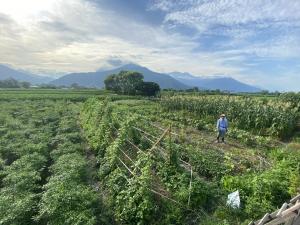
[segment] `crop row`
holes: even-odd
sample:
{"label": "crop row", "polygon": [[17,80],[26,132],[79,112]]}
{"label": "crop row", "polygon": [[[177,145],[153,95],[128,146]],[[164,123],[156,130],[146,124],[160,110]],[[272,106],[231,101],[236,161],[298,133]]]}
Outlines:
{"label": "crop row", "polygon": [[39,206],[39,214],[36,218],[40,221],[48,221],[48,224],[58,225],[61,224],[97,224],[96,212],[99,202],[96,192],[92,189],[88,183],[87,167],[88,167],[84,153],[79,128],[76,122],[76,110],[71,110],[68,114],[61,117],[56,136],[52,140],[52,144],[54,148],[50,154],[51,159],[53,163],[50,168],[51,175],[43,188],[44,189]]}
{"label": "crop row", "polygon": [[143,137],[135,128],[145,125],[138,116],[133,114],[129,116],[115,109],[109,101],[100,101],[96,99],[90,99],[84,105],[81,112],[81,123],[89,143],[97,157],[99,165],[99,179],[105,192],[109,192],[109,203],[115,219],[123,224],[163,224],[178,223],[185,224],[197,214],[203,217],[212,209],[219,195],[213,185],[200,179],[196,174],[193,180],[193,184],[191,189],[189,188],[190,178],[190,172],[188,172],[179,165],[178,161],[176,144],[170,139],[162,142],[165,153],[161,155],[158,149],[149,150],[153,144]]}
{"label": "crop row", "polygon": [[[2,180],[0,194],[0,224],[30,224],[34,223],[33,218],[37,213],[39,200],[43,185],[46,179],[46,172],[48,163],[49,147],[47,143],[52,136],[58,121],[58,117],[45,110],[45,112],[37,111],[41,103],[33,103],[29,104],[20,102],[15,102],[15,104],[2,103],[1,111],[1,123],[2,127],[1,144],[1,149],[0,154],[3,161],[3,167],[1,173]],[[44,124],[40,119],[42,116],[44,120],[50,120]],[[45,109],[49,106],[48,102],[43,105]]]}
{"label": "crop row", "polygon": [[161,99],[161,105],[169,111],[178,110],[186,110],[195,114],[193,115],[200,120],[207,120],[211,122],[215,121],[221,113],[226,113],[229,120],[234,126],[240,129],[251,131],[260,135],[274,135],[280,137],[285,137],[290,135],[294,129],[297,116],[297,108],[293,108],[291,104],[278,101],[273,101],[267,102],[252,98],[227,96],[211,96],[189,97],[176,96],[174,97],[166,97]]}
{"label": "crop row", "polygon": [[97,195],[88,182],[87,170],[88,166],[83,149],[79,127],[76,122],[78,105],[62,101],[55,102],[50,100],[40,101],[15,101],[14,104],[2,102],[0,121],[1,130],[0,147],[0,185],[0,224],[98,224],[96,216],[99,203]]}

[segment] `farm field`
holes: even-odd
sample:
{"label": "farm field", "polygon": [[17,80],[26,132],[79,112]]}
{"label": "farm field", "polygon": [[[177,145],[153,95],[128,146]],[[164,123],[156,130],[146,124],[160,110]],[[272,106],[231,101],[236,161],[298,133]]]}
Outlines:
{"label": "farm field", "polygon": [[[160,98],[151,98],[119,95],[97,90],[43,90],[0,90],[0,224],[165,224],[210,225],[245,224],[260,218],[267,212],[271,212],[299,193],[300,181],[300,136],[298,132],[299,114],[299,102],[286,98],[274,97],[202,95],[163,93]],[[227,114],[230,125],[225,144],[215,143],[216,137],[215,124],[219,114],[224,112]],[[227,195],[237,190],[240,192],[241,208],[231,208],[226,205]]]}

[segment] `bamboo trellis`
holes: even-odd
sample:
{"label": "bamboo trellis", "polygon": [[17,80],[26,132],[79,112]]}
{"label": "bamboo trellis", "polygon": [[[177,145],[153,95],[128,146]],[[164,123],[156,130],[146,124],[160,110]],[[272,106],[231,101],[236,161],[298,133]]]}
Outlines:
{"label": "bamboo trellis", "polygon": [[[300,225],[300,194],[295,197],[288,202],[290,203],[284,203],[281,208],[272,213],[266,213],[263,218],[257,221],[252,221],[247,225]],[[155,149],[159,150],[159,151],[166,160],[167,150],[158,144],[164,139],[167,134],[176,136],[176,137],[180,136],[176,133],[171,131],[171,127],[165,128],[161,127],[155,124],[148,121],[149,125],[164,132],[159,136],[153,135],[147,132],[141,128],[133,126],[132,128],[140,132],[144,138],[151,142],[152,146],[148,150],[152,151]],[[180,164],[178,164],[188,172],[190,172],[189,192],[188,203],[188,208],[190,204],[191,193],[193,178],[193,172],[192,167],[190,164],[179,158]],[[153,189],[148,189],[152,192],[160,196],[178,204],[181,205],[180,203],[173,199]],[[119,160],[124,167],[133,175],[135,175],[126,164],[119,158]],[[130,141],[131,140],[125,139],[129,144],[138,150],[140,150],[135,144]],[[134,164],[134,160],[131,159],[125,152],[121,151],[125,156],[127,158]],[[264,162],[268,164],[270,163],[266,161],[262,157],[258,156],[260,160]]]}
{"label": "bamboo trellis", "polygon": [[255,222],[250,222],[249,225],[296,225],[300,225],[300,194],[295,197],[288,202],[290,203],[284,203],[281,207],[281,208],[272,213],[266,213],[263,217],[263,218]]}
{"label": "bamboo trellis", "polygon": [[[163,132],[159,137],[155,136],[152,135],[140,128],[133,126],[132,128],[142,133],[145,138],[152,143],[152,146],[147,150],[151,152],[155,149],[157,148],[162,155],[166,160],[167,150],[160,146],[159,144],[168,134],[170,135],[174,135],[178,136],[178,134],[171,132],[171,128],[169,125],[169,127],[164,129],[164,128],[159,127],[159,129],[163,130]],[[189,191],[188,206],[190,205],[193,177],[193,173],[192,166],[188,163],[181,159],[178,160],[181,162],[180,166],[190,173]],[[160,195],[161,197],[166,198],[170,200],[179,204],[177,201],[167,196],[167,197],[156,190],[150,189],[149,190],[156,194]],[[123,165],[130,174],[136,176],[125,163],[119,158],[118,157],[119,162]],[[121,149],[119,149],[128,160],[134,165],[134,160],[129,156]],[[140,148],[130,141],[131,140],[126,139],[126,142],[141,152],[143,152]],[[152,140],[148,137],[154,138],[156,140]],[[118,131],[116,127],[112,127],[117,131]]]}

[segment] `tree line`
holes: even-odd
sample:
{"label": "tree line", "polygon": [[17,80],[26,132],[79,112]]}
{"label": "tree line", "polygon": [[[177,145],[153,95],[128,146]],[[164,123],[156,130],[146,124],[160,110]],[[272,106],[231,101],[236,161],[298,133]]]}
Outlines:
{"label": "tree line", "polygon": [[104,82],[105,84],[105,89],[110,90],[120,94],[133,95],[155,96],[159,93],[160,89],[159,85],[157,83],[153,82],[147,82],[143,81],[144,77],[141,73],[132,71],[121,71],[117,74],[114,74],[110,75],[106,78]]}
{"label": "tree line", "polygon": [[22,81],[18,81],[12,78],[7,78],[9,79],[1,80],[0,81],[0,88],[28,88],[32,85],[31,84],[30,82]]}

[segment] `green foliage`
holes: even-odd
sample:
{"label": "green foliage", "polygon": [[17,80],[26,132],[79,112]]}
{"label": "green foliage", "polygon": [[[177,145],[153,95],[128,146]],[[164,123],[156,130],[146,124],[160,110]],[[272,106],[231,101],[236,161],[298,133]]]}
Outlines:
{"label": "green foliage", "polygon": [[211,149],[202,150],[200,149],[195,150],[194,148],[189,147],[190,157],[190,161],[194,167],[195,172],[197,172],[200,176],[204,176],[208,179],[219,179],[226,174],[228,170],[229,170],[224,163],[225,159],[224,155],[218,151]]}
{"label": "green foliage", "polygon": [[60,157],[52,167],[52,171],[53,175],[50,179],[48,183],[44,186],[45,190],[41,200],[39,216],[37,218],[42,221],[49,221],[48,224],[96,224],[96,218],[94,214],[97,207],[97,201],[99,201],[95,192],[91,188],[86,185],[86,162],[82,156],[76,153],[71,154],[67,154]]}
{"label": "green foliage", "polygon": [[280,94],[279,99],[283,101],[284,102],[289,102],[291,103],[293,107],[297,107],[299,112],[300,106],[300,93],[288,92]]}
{"label": "green foliage", "polygon": [[10,79],[0,80],[0,88],[28,88],[32,85],[28,82],[21,82],[16,80],[12,78],[8,78]]}
{"label": "green foliage", "polygon": [[5,167],[3,173],[5,176],[3,180],[3,185],[5,187],[1,189],[0,196],[0,224],[18,224],[31,223],[32,219],[38,203],[39,196],[37,193],[40,188],[39,182],[40,183],[42,179],[41,174],[46,161],[45,157],[42,156],[36,153],[22,157],[9,166]]}
{"label": "green foliage", "polygon": [[[167,163],[162,160],[161,156],[146,151],[152,146],[143,139],[142,135],[137,133],[134,127],[141,126],[141,117],[134,114],[128,115],[115,110],[112,104],[94,99],[90,99],[83,107],[81,113],[81,123],[85,130],[86,136],[90,144],[95,147],[102,146],[101,151],[96,151],[99,162],[99,176],[104,187],[110,193],[109,202],[114,212],[115,218],[123,224],[181,224],[193,219],[194,212],[203,213],[204,208],[209,211],[214,209],[219,195],[217,191],[217,186],[208,184],[198,178],[194,178],[192,188],[189,188],[190,180],[190,173],[181,169],[179,166],[180,147],[168,137],[164,145],[169,153]],[[106,142],[106,145],[101,145],[103,139],[100,134],[104,135],[105,131],[102,127],[104,123],[110,134],[110,142]],[[188,203],[189,195],[191,195],[190,206],[194,211],[189,211],[184,207]],[[134,143],[142,150],[138,150],[130,145],[129,142]],[[176,199],[175,203],[164,198],[164,196]],[[124,150],[134,161],[129,160],[124,154]],[[164,189],[162,196],[158,195]],[[186,217],[182,215],[189,215]]]}
{"label": "green foliage", "polygon": [[104,81],[106,89],[109,90],[119,93],[123,94],[134,95],[137,93],[138,86],[143,83],[143,75],[137,72],[129,71],[122,71],[117,74],[113,74],[108,76]]}
{"label": "green foliage", "polygon": [[71,115],[66,115],[61,118],[55,139],[58,143],[54,145],[55,149],[50,154],[54,163],[50,168],[50,173],[52,174],[48,182],[44,186],[44,191],[39,206],[39,213],[36,217],[36,220],[40,222],[47,221],[48,224],[96,224],[98,220],[96,213],[99,209],[99,204],[100,200],[96,193],[88,184],[87,163],[80,145],[82,140],[79,129]]}
{"label": "green foliage", "polygon": [[0,199],[0,223],[4,225],[14,225],[31,224],[35,224],[32,220],[32,218],[36,209],[38,199],[36,194],[29,192],[24,191],[20,193],[14,193],[13,194],[12,189],[3,189],[1,190]]}
{"label": "green foliage", "polygon": [[152,163],[151,156],[147,155],[148,156],[142,156],[137,163],[137,166],[142,166],[140,175],[131,178],[127,180],[128,184],[126,185],[124,189],[119,192],[116,197],[115,204],[116,216],[118,220],[127,224],[151,224],[154,220],[153,216],[157,213],[158,208],[155,206],[153,193],[151,193],[150,189],[152,177],[151,174],[151,167]]}
{"label": "green foliage", "polygon": [[247,217],[248,216],[244,213],[243,209],[237,208],[233,208],[229,206],[225,205],[221,205],[215,210],[213,219],[209,221],[205,221],[204,225],[213,225],[215,224],[220,225],[239,224],[247,224],[251,221],[243,222]]}
{"label": "green foliage", "polygon": [[104,82],[105,84],[105,89],[110,90],[120,94],[133,95],[155,96],[160,90],[160,88],[158,84],[153,82],[144,82],[143,79],[144,78],[142,74],[138,72],[130,71],[120,71],[118,74],[114,74],[110,75],[106,78]]}
{"label": "green foliage", "polygon": [[175,96],[173,97],[164,97],[161,101],[161,105],[170,111],[175,110],[186,110],[195,114],[196,118],[207,118],[212,124],[221,113],[227,112],[226,113],[230,121],[236,128],[251,131],[260,135],[274,135],[280,137],[286,137],[291,134],[295,127],[295,122],[297,118],[297,108],[294,108],[292,104],[288,103],[284,103],[277,101],[271,102],[273,101],[266,102],[256,99],[243,97],[227,96],[207,96],[191,97]]}
{"label": "green foliage", "polygon": [[41,172],[46,162],[46,158],[36,153],[24,156],[19,159],[15,161],[9,166],[5,167],[3,173],[5,176],[3,183],[5,187],[13,187],[15,191],[20,192],[24,190],[30,191],[32,192],[36,191],[38,187],[38,183],[41,179]]}
{"label": "green foliage", "polygon": [[0,224],[96,224],[103,219],[100,213],[100,199],[94,190],[90,187],[87,172],[88,165],[85,158],[82,145],[83,140],[80,134],[80,129],[76,121],[79,107],[71,102],[61,100],[55,101],[47,99],[33,101],[29,100],[15,100],[1,102],[0,115],[0,126],[3,130],[3,134],[0,138],[0,182],[1,186],[0,193]]}
{"label": "green foliage", "polygon": [[[16,100],[22,100],[26,101],[30,105],[30,100],[42,100],[38,103],[42,106],[44,105],[40,103],[44,102],[42,101],[49,102],[45,105],[47,109],[47,107],[51,100],[66,100],[74,102],[81,102],[87,100],[88,98],[96,96],[105,98],[107,93],[105,91],[93,89],[79,89],[81,90],[75,89],[49,89],[49,87],[45,87],[48,89],[38,89],[34,88],[24,89],[9,89],[1,90],[0,95],[0,100],[4,100],[8,102],[12,102]],[[121,96],[117,98],[122,98]]]}
{"label": "green foliage", "polygon": [[[25,91],[8,90],[0,92],[0,224],[141,224],[166,225],[197,224],[210,225],[247,224],[250,220],[261,217],[265,213],[273,210],[298,193],[300,184],[300,169],[299,143],[290,143],[284,148],[274,149],[278,142],[273,136],[289,135],[297,116],[298,104],[295,95],[270,99],[266,97],[207,96],[202,93],[175,93],[175,97],[165,98],[158,104],[157,99],[148,100],[141,97],[130,97],[89,90],[31,90]],[[212,142],[216,116],[223,110],[227,112],[231,123],[229,144],[221,145]],[[226,205],[227,194],[239,189],[242,202],[240,209],[232,209]],[[164,131],[170,124],[177,135],[168,134],[156,147],[150,149]],[[193,170],[192,181],[189,164]],[[272,136],[264,137],[259,134]]]}
{"label": "green foliage", "polygon": [[61,143],[58,143],[56,148],[55,149],[51,151],[50,155],[53,160],[57,160],[59,157],[64,155],[65,154],[73,153],[77,153],[82,151],[82,146],[79,144],[74,144],[73,142],[69,141],[65,141]]}
{"label": "green foliage", "polygon": [[242,205],[249,218],[258,218],[263,216],[264,212],[269,212],[274,210],[282,205],[282,203],[288,200],[292,197],[293,191],[290,194],[289,190],[293,190],[294,184],[299,182],[297,178],[300,176],[299,169],[299,154],[295,154],[281,151],[276,151],[271,154],[276,155],[274,166],[269,170],[259,173],[252,173],[240,176],[225,176],[222,181],[225,189],[231,191],[239,190],[241,194]]}
{"label": "green foliage", "polygon": [[86,137],[89,141],[90,145],[94,151],[96,151],[99,155],[103,156],[105,150],[109,145],[111,141],[112,129],[111,124],[110,126],[111,120],[111,109],[108,105],[108,99],[102,102],[95,98],[91,98],[85,103],[82,109],[80,116],[82,126],[85,130]]}
{"label": "green foliage", "polygon": [[155,96],[159,93],[160,89],[160,87],[157,83],[153,82],[142,82],[137,88],[139,92],[138,93],[144,96]]}

